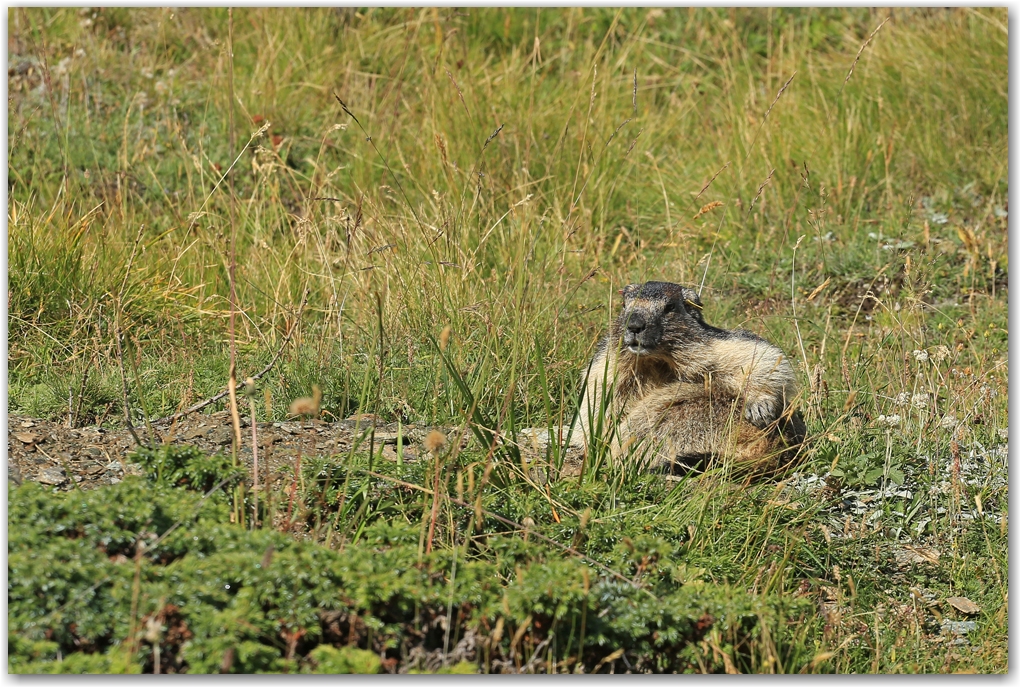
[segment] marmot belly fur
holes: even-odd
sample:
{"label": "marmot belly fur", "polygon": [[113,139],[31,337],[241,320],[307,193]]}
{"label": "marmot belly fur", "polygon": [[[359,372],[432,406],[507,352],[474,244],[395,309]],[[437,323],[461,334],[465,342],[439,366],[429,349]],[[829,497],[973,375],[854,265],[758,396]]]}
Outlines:
{"label": "marmot belly fur", "polygon": [[668,282],[648,282],[623,288],[623,310],[599,345],[588,369],[578,420],[588,451],[596,440],[609,441],[614,458],[646,460],[652,469],[684,472],[725,456],[739,473],[770,474],[795,463],[807,430],[801,416],[791,404],[796,392],[793,368],[780,349],[749,331],[719,329],[704,322],[701,300],[694,290]]}

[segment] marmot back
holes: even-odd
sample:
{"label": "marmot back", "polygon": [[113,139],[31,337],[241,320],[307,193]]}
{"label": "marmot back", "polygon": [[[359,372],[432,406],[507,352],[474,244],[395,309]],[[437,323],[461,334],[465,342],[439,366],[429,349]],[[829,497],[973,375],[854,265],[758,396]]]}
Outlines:
{"label": "marmot back", "polygon": [[599,343],[588,370],[578,419],[587,449],[598,436],[610,440],[614,457],[645,455],[654,469],[688,469],[726,454],[740,470],[761,474],[792,465],[807,431],[799,413],[790,404],[797,390],[792,367],[782,350],[747,330],[724,330],[705,323],[701,299],[694,290],[667,281],[629,285],[622,290],[623,309],[606,336]]}

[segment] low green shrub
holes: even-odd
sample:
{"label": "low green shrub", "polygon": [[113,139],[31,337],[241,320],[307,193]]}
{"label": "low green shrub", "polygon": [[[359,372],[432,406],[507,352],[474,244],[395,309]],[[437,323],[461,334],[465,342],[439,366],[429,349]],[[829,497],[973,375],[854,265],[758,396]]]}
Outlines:
{"label": "low green shrub", "polygon": [[[310,651],[308,655],[314,663],[314,667],[307,672],[319,674],[368,674],[380,672],[381,662],[378,656],[372,652],[351,647],[335,647],[327,645],[321,645]],[[475,666],[469,664],[471,674],[476,672]]]}
{"label": "low green shrub", "polygon": [[[9,669],[13,672],[152,672],[158,645],[161,672],[378,672],[382,666],[429,670],[420,657],[452,649],[471,634],[476,647],[474,669],[492,668],[500,661],[522,668],[537,655],[581,662],[589,672],[620,646],[641,670],[691,671],[698,664],[692,647],[712,629],[753,643],[752,632],[762,618],[779,617],[777,604],[724,584],[678,584],[673,574],[658,574],[648,554],[667,545],[653,537],[629,544],[643,559],[648,588],[604,576],[581,560],[493,531],[488,550],[443,549],[421,556],[417,526],[398,518],[379,519],[365,527],[360,538],[339,551],[268,529],[249,531],[231,523],[227,498],[205,498],[195,489],[232,472],[230,466],[192,450],[161,449],[137,454],[147,473],[101,490],[53,494],[32,481],[11,490],[9,505]],[[458,663],[443,670],[463,672],[468,664]]]}
{"label": "low green shrub", "polygon": [[178,486],[205,493],[210,490],[222,481],[235,482],[244,478],[246,472],[243,468],[232,465],[229,457],[225,453],[205,454],[193,446],[184,446],[169,444],[154,448],[140,447],[135,454],[135,460],[142,465],[149,479],[159,485]]}

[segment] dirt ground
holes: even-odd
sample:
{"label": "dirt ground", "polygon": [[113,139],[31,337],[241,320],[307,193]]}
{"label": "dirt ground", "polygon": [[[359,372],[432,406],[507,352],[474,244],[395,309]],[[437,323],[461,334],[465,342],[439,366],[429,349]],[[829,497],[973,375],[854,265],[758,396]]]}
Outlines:
{"label": "dirt ground", "polygon": [[[127,475],[141,473],[139,467],[131,463],[130,456],[137,444],[128,430],[97,427],[70,428],[65,424],[13,414],[8,416],[8,479],[14,483],[36,481],[60,491],[75,489],[86,490],[117,483]],[[423,427],[380,422],[370,416],[329,423],[318,420],[257,423],[259,470],[267,476],[292,470],[298,456],[339,455],[347,452],[356,439],[362,442],[359,450],[368,450],[370,432],[374,424],[376,446],[382,444],[383,459],[396,460],[398,439],[406,461],[416,461],[422,451],[421,442],[430,430],[438,429],[449,437],[460,436],[460,429],[449,427]],[[156,426],[157,442],[191,445],[208,452],[230,452],[232,431],[229,411],[190,415],[169,426]],[[521,450],[532,459],[544,455],[548,434],[547,429],[522,430],[519,439]],[[250,467],[252,463],[252,432],[250,422],[242,417],[240,459]],[[582,449],[576,443],[567,449],[564,475],[575,474],[580,465]],[[149,443],[149,432],[141,426],[134,431],[142,442]],[[469,433],[463,440],[464,444],[474,440]]]}

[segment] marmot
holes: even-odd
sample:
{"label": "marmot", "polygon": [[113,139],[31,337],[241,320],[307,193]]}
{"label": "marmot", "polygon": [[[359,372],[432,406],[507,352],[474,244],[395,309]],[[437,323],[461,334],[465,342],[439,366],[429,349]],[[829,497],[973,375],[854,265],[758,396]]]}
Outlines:
{"label": "marmot", "polygon": [[793,368],[781,350],[748,330],[724,330],[705,323],[701,299],[694,290],[669,282],[647,282],[622,288],[623,310],[599,345],[588,369],[578,419],[587,452],[595,441],[609,441],[613,457],[643,456],[652,469],[683,472],[707,466],[715,456],[731,456],[733,467],[740,473],[768,474],[795,463],[807,431],[801,415],[791,404],[796,392]]}

